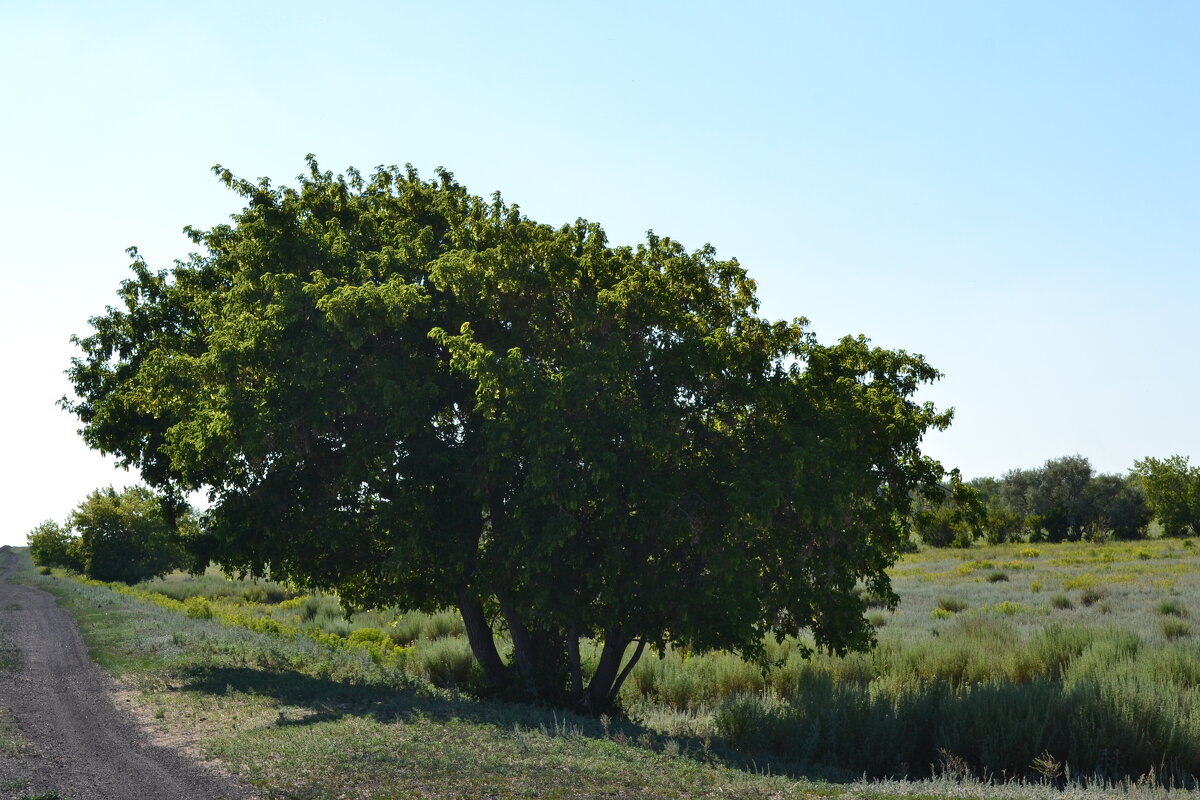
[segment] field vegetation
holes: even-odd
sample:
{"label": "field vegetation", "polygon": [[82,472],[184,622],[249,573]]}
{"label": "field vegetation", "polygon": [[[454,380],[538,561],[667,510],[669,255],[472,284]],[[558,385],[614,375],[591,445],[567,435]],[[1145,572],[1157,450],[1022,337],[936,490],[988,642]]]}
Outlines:
{"label": "field vegetation", "polygon": [[[288,730],[329,721],[322,748],[361,747],[360,757],[428,780],[429,793],[453,768],[436,778],[418,763],[412,743],[399,747],[388,719],[408,718],[413,703],[450,727],[439,731],[469,750],[485,735],[517,786],[550,764],[518,756],[522,747],[579,748],[579,759],[648,758],[660,769],[687,762],[696,780],[734,780],[740,793],[779,791],[756,783],[764,772],[837,781],[922,779],[921,792],[955,781],[1110,787],[1134,780],[1191,788],[1200,770],[1200,648],[1191,625],[1200,608],[1200,554],[1190,538],[1121,542],[1018,543],[926,549],[908,555],[890,571],[901,602],[895,612],[866,597],[879,642],[870,652],[838,657],[810,652],[814,643],[804,638],[767,639],[762,665],[726,652],[695,652],[669,647],[638,662],[621,690],[621,715],[590,720],[478,699],[486,686],[455,612],[419,613],[396,609],[346,614],[333,594],[299,594],[283,584],[229,580],[215,571],[196,578],[178,573],[132,586],[40,578],[98,608],[114,604],[146,616],[136,642],[109,663],[119,671],[134,669],[150,703],[162,706],[164,724],[193,724],[210,703],[249,693],[216,716],[224,722],[199,736],[204,751],[265,786],[338,786],[342,756],[321,767],[294,764]],[[451,732],[449,719],[470,720],[489,729]],[[598,649],[585,643],[582,669],[594,669]],[[859,782],[852,791],[882,791]]]}

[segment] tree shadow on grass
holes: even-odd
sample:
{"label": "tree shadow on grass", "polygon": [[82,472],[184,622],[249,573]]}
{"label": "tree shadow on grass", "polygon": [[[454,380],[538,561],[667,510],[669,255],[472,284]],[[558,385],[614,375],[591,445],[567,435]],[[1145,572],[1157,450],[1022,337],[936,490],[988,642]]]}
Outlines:
{"label": "tree shadow on grass", "polygon": [[819,780],[851,780],[856,776],[801,767],[772,755],[742,753],[718,742],[688,737],[667,737],[628,720],[601,720],[558,709],[498,700],[480,699],[435,689],[419,684],[398,688],[384,684],[359,683],[309,675],[288,669],[269,669],[239,666],[193,667],[186,671],[180,690],[218,696],[238,693],[272,698],[283,705],[305,711],[299,716],[280,714],[277,726],[305,726],[352,717],[368,718],[383,724],[404,724],[418,721],[465,722],[494,728],[498,733],[525,730],[539,731],[548,736],[597,740],[611,740],[647,751],[666,752],[703,763],[751,772]]}
{"label": "tree shadow on grass", "polygon": [[[494,728],[499,735],[511,734],[514,730],[538,731],[547,736],[578,739],[611,740],[632,747],[754,773],[839,783],[855,781],[863,776],[863,771],[798,763],[778,753],[738,750],[725,743],[682,736],[668,737],[628,720],[601,720],[558,709],[457,694],[414,681],[410,685],[398,687],[384,683],[354,682],[307,675],[290,669],[222,666],[191,669],[183,689],[219,696],[234,692],[271,697],[285,705],[308,712],[296,718],[280,717],[280,725],[310,725],[350,716],[370,718],[383,724],[403,724],[419,720],[458,721]],[[976,721],[980,731],[996,726],[989,721],[993,706],[1067,708],[1066,702],[1082,703],[1092,696],[1074,698],[1060,685],[1036,681],[1033,685],[984,686],[962,696],[948,695],[944,700],[948,707],[969,706],[957,711],[960,722]],[[1098,762],[1087,774],[1086,782],[1139,779],[1139,774],[1115,762],[1107,765]],[[1156,771],[1157,781],[1188,788],[1196,787],[1196,777],[1165,758]],[[1131,741],[1137,730],[1113,732],[1117,741]],[[857,734],[870,737],[870,725],[863,719]],[[968,769],[975,779],[988,780],[988,774]],[[1097,689],[1093,704],[1104,704]],[[933,775],[947,768],[939,769],[930,762]],[[927,750],[937,743],[930,739]]]}

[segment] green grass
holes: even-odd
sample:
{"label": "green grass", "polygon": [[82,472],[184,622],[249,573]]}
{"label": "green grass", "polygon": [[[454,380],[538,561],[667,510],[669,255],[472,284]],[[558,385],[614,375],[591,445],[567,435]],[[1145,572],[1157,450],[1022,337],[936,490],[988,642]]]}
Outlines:
{"label": "green grass", "polygon": [[1160,614],[1182,618],[1189,616],[1186,610],[1177,601],[1171,600],[1164,600],[1158,604],[1157,609]]}
{"label": "green grass", "polygon": [[174,573],[165,577],[142,582],[138,588],[163,594],[174,599],[182,601],[191,597],[222,598],[247,602],[275,604],[297,596],[296,592],[279,583],[257,580],[234,580],[211,566],[203,575],[195,576],[184,573]]}
{"label": "green grass", "polygon": [[1169,640],[1175,640],[1184,638],[1190,636],[1192,631],[1189,624],[1180,620],[1174,619],[1162,620],[1161,627],[1164,636]]}
{"label": "green grass", "polygon": [[1060,610],[1073,610],[1075,607],[1073,602],[1070,597],[1064,594],[1059,594],[1052,597],[1050,603],[1053,608]]}
{"label": "green grass", "polygon": [[28,743],[20,732],[11,710],[0,708],[0,756],[9,757],[16,757],[23,753]]}
{"label": "green grass", "polygon": [[[892,581],[903,602],[894,613],[870,612],[881,641],[871,653],[803,658],[804,641],[767,639],[764,665],[749,664],[733,654],[668,651],[639,661],[622,693],[627,719],[607,723],[471,698],[479,677],[455,613],[423,614],[395,609],[346,615],[332,596],[294,597],[278,602],[252,602],[244,588],[204,576],[209,592],[172,575],[173,598],[150,605],[99,587],[45,578],[78,614],[101,662],[139,688],[164,727],[196,730],[204,751],[272,796],[332,797],[349,790],[350,775],[366,797],[419,796],[774,796],[896,793],[899,785],[801,783],[783,776],[845,780],[908,776],[905,790],[941,797],[954,775],[977,780],[999,775],[1037,782],[1055,764],[1075,775],[1128,784],[1154,771],[1154,781],[1188,781],[1200,772],[1200,649],[1181,613],[1200,596],[1200,553],[1177,542],[1156,540],[1127,544],[1004,545],[914,553],[895,567]],[[585,647],[584,670],[595,654]]]}
{"label": "green grass", "polygon": [[[365,650],[327,646],[307,637],[286,638],[194,617],[78,581],[35,577],[31,570],[26,577],[53,591],[78,620],[94,657],[120,680],[140,693],[143,707],[153,710],[153,725],[191,733],[201,751],[268,798],[402,797],[587,798],[728,796],[754,798],[812,797],[814,785],[771,773],[751,757],[718,750],[711,741],[671,738],[629,721],[596,720],[517,704],[481,701],[376,661]],[[431,644],[462,641],[453,637],[437,636]]]}

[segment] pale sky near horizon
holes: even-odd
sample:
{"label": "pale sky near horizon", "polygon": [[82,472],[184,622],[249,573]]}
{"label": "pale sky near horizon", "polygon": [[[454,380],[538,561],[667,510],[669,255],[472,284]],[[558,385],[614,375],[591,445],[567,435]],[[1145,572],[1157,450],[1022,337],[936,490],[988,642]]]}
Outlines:
{"label": "pale sky near horizon", "polygon": [[635,243],[649,230],[738,258],[757,281],[765,317],[806,316],[822,341],[860,332],[881,346],[923,353],[946,377],[922,396],[957,411],[951,430],[928,438],[925,450],[974,478],[1081,452],[1102,472],[1125,472],[1138,458],[1179,453],[1200,460],[1200,433],[1194,423],[1200,242],[1200,4],[1189,2],[858,2],[573,4],[228,2],[181,4],[0,3],[0,152],[6,156],[0,222],[6,364],[1,543],[22,544],[29,528],[46,517],[61,520],[91,489],[136,481],[81,445],[73,418],[56,407],[73,347],[67,340],[108,304],[129,270],[124,248],[136,244],[156,269],[188,254],[182,226],[212,227],[239,207],[208,170],[218,162],[244,177],[290,183],[311,151],[328,170],[411,162],[426,174],[445,165],[476,195],[500,190],[535,220],[557,224],[583,217],[602,223],[614,243]]}

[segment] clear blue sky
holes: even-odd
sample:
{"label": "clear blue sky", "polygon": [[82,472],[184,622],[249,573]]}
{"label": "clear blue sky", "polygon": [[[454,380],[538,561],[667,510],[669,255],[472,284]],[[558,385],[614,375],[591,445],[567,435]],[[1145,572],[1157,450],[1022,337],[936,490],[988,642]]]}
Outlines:
{"label": "clear blue sky", "polygon": [[0,151],[5,157],[0,223],[6,353],[0,543],[23,543],[25,531],[44,518],[62,519],[91,488],[135,481],[81,445],[72,418],[56,408],[75,334],[108,303],[127,272],[126,246],[138,245],[154,267],[166,267],[189,250],[180,228],[221,223],[237,206],[208,170],[218,161],[244,177],[291,181],[312,151],[329,170],[410,162],[426,173],[445,165],[477,195],[499,190],[539,221],[597,220],[616,242],[637,242],[647,229],[738,258],[757,280],[766,316],[807,316],[821,339],[862,332],[879,345],[922,353],[947,376],[925,396],[958,411],[952,430],[927,440],[927,450],[972,478],[1079,452],[1102,471],[1123,472],[1144,455],[1200,454],[1195,347],[1200,331],[1200,5],[1192,2],[889,2],[683,3],[231,3],[179,4],[108,2],[0,4]]}

